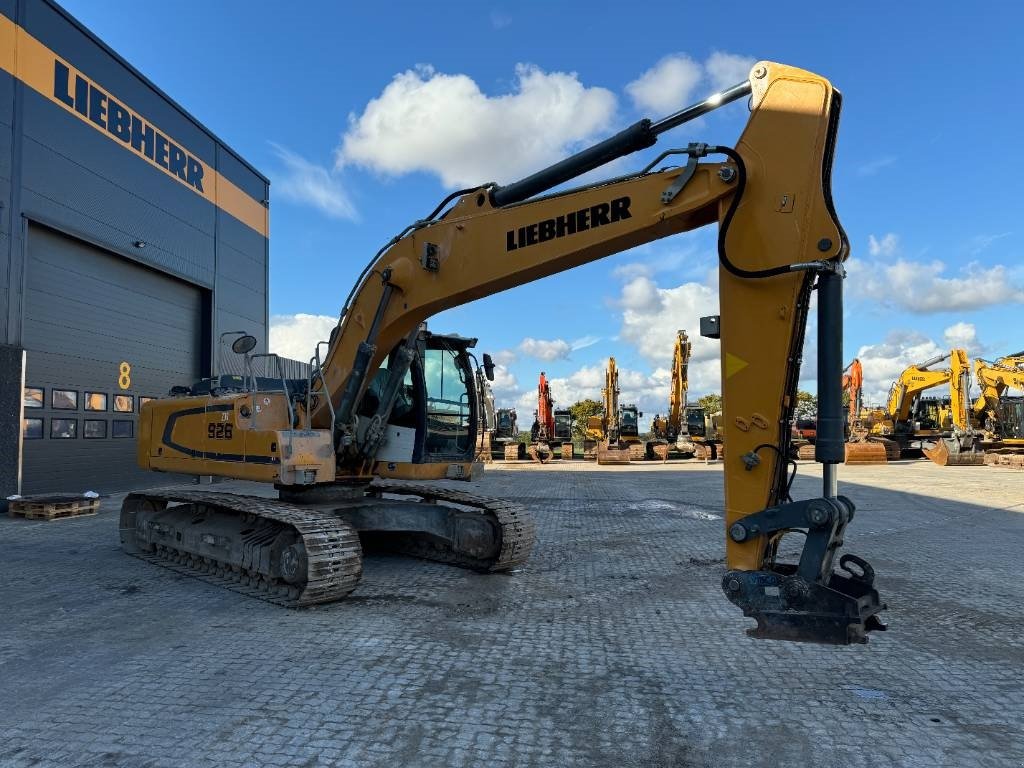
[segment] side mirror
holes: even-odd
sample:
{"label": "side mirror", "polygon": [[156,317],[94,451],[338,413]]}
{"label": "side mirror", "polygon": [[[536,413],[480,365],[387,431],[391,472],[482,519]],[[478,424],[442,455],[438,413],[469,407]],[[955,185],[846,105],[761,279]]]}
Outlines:
{"label": "side mirror", "polygon": [[231,348],[234,353],[243,355],[247,354],[253,350],[257,344],[257,340],[254,336],[246,334],[240,337],[233,342]]}
{"label": "side mirror", "polygon": [[643,418],[644,416],[643,412],[639,412],[638,417],[639,418]]}
{"label": "side mirror", "polygon": [[486,377],[488,381],[494,381],[494,375],[495,365],[492,358],[489,354],[485,353],[483,355],[483,365]]}

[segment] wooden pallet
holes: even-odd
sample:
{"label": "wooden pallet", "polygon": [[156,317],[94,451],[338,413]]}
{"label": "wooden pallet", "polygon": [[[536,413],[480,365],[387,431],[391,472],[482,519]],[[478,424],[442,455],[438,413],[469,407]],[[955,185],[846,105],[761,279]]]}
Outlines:
{"label": "wooden pallet", "polygon": [[9,502],[8,516],[13,517],[21,517],[34,520],[51,520],[96,515],[100,505],[100,499],[96,498],[64,497],[28,497]]}

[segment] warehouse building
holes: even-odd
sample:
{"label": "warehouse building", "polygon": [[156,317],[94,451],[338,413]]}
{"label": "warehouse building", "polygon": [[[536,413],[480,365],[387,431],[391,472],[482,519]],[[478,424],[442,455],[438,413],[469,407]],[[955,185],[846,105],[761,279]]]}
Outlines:
{"label": "warehouse building", "polygon": [[48,0],[0,0],[0,333],[3,373],[0,377],[0,477],[3,494],[86,490],[107,491],[154,484],[153,476],[135,467],[135,435],[140,404],[176,385],[211,375],[223,353],[217,341],[223,332],[246,330],[266,349],[268,312],[268,180],[61,8]]}

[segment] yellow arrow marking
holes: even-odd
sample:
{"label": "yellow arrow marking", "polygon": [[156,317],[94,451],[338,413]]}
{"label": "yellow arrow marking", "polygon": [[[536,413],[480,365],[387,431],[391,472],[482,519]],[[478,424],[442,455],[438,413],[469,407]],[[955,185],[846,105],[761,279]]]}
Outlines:
{"label": "yellow arrow marking", "polygon": [[739,371],[748,366],[748,363],[740,358],[730,353],[726,353],[725,360],[725,376],[727,380]]}

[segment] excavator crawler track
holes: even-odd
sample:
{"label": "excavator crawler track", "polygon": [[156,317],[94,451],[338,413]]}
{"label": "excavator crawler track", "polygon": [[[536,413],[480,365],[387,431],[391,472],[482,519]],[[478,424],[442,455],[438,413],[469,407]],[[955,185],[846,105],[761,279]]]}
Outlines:
{"label": "excavator crawler track", "polygon": [[[357,531],[338,516],[264,497],[187,491],[152,491],[127,495],[122,508],[119,534],[126,552],[149,562],[271,603],[294,608],[337,601],[348,595],[358,584],[362,574],[362,551]],[[192,527],[193,520],[214,515],[245,520],[245,527],[239,541],[218,543],[216,539],[231,539],[221,531],[195,534],[200,538],[209,537],[212,546],[191,546],[179,537],[174,522]],[[295,566],[289,579],[274,574],[267,565],[284,556],[274,548],[281,537],[290,540],[289,550],[299,555],[290,557]],[[229,557],[233,549],[242,556]]]}
{"label": "excavator crawler track", "polygon": [[495,524],[499,538],[499,544],[493,557],[481,558],[457,551],[448,546],[413,535],[399,537],[389,547],[400,553],[484,572],[499,572],[512,570],[526,563],[532,550],[535,538],[535,523],[528,511],[520,505],[500,499],[480,496],[438,487],[394,481],[376,481],[368,487],[371,494],[392,494],[404,496],[418,496],[426,503],[439,502],[453,504],[480,512]]}

